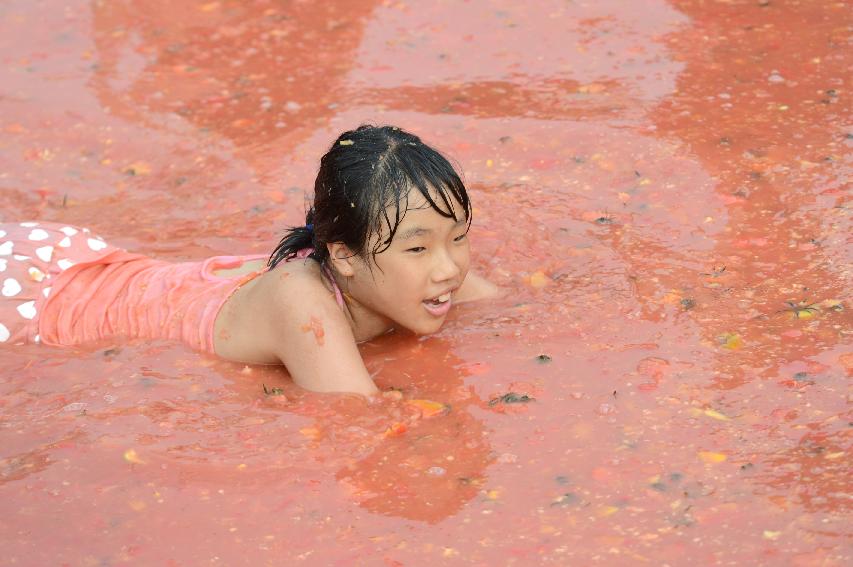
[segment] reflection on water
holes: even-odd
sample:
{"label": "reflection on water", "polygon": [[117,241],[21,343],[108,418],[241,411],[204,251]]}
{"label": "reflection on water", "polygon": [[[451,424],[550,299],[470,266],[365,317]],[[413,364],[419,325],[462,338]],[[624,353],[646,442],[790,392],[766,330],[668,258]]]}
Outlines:
{"label": "reflection on water", "polygon": [[91,83],[103,105],[133,121],[161,121],[160,116],[176,115],[202,132],[212,132],[233,142],[238,148],[249,147],[255,150],[274,144],[279,155],[289,152],[308,134],[325,125],[345,92],[344,78],[351,67],[367,21],[376,2],[364,0],[348,3],[345,9],[330,3],[218,2],[203,3],[127,0],[93,3],[93,36],[98,61]]}
{"label": "reflection on water", "polygon": [[[401,389],[403,399],[368,403],[344,396],[314,396],[293,387],[282,369],[229,365],[166,343],[137,343],[60,350],[32,347],[4,353],[0,365],[0,485],[5,555],[29,564],[142,562],[147,563],[423,563],[434,560],[476,564],[691,562],[848,564],[850,456],[847,378],[851,374],[849,203],[844,184],[851,176],[848,96],[844,89],[849,12],[843,2],[788,3],[743,1],[543,2],[534,9],[506,2],[144,2],[72,2],[59,11],[47,3],[11,1],[0,11],[0,130],[0,221],[32,217],[92,226],[121,245],[170,259],[269,250],[283,226],[300,220],[319,156],[337,132],[367,121],[406,126],[451,155],[466,176],[474,205],[474,267],[509,290],[494,303],[461,306],[435,338],[390,336],[361,349],[380,387]],[[451,406],[448,414],[426,418],[405,399],[431,399]],[[509,393],[534,399],[515,407],[488,403]],[[190,539],[174,526],[189,524],[202,536]]]}

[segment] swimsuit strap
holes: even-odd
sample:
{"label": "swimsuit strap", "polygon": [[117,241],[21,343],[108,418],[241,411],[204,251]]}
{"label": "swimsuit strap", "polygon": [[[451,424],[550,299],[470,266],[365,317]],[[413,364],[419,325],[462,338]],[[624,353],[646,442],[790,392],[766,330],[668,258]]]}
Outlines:
{"label": "swimsuit strap", "polygon": [[325,263],[320,266],[328,279],[335,293],[337,304],[343,309],[345,306],[344,299],[341,291],[329,267]]}

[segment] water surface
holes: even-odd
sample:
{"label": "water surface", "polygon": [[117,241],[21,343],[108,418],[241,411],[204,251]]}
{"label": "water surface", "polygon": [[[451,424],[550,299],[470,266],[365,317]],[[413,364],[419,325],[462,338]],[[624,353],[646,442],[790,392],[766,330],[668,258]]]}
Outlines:
{"label": "water surface", "polygon": [[0,9],[0,220],[39,219],[85,225],[125,248],[173,260],[270,251],[286,224],[300,223],[319,157],[336,134],[364,122],[395,124],[415,132],[456,160],[467,181],[474,204],[474,268],[510,291],[504,300],[460,307],[435,337],[390,336],[362,347],[379,386],[451,405],[449,414],[426,418],[412,404],[309,394],[293,386],[283,370],[225,363],[168,342],[118,342],[63,349],[34,346],[3,350],[0,365],[0,537],[6,564],[309,565],[758,564],[840,566],[851,562],[851,264],[850,181],[853,138],[849,90],[851,10],[848,3],[827,1],[685,0],[506,2],[274,1],[9,0]]}

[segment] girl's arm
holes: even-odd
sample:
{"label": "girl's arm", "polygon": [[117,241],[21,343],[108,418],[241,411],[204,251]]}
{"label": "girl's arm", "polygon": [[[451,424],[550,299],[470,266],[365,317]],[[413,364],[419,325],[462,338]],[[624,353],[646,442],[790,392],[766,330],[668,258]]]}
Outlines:
{"label": "girl's arm", "polygon": [[310,281],[299,282],[299,276],[292,276],[277,296],[271,313],[272,341],[269,347],[287,368],[295,383],[309,390],[321,392],[342,392],[372,395],[378,391],[365,367],[347,319],[331,294],[323,288]]}
{"label": "girl's arm", "polygon": [[454,297],[454,302],[463,302],[489,298],[498,296],[500,292],[499,288],[495,285],[487,280],[469,271],[463,283],[457,291]]}

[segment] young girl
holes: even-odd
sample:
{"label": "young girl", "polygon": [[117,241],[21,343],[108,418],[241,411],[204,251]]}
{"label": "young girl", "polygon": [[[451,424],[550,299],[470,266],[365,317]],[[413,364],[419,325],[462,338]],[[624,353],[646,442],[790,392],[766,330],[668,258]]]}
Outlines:
{"label": "young girl", "polygon": [[284,363],[296,383],[310,390],[371,394],[377,392],[355,345],[399,327],[423,335],[439,330],[453,304],[494,294],[494,286],[468,272],[471,207],[465,187],[448,161],[416,136],[394,127],[363,126],[342,134],[322,158],[315,184],[314,202],[306,217],[306,226],[289,230],[266,262],[259,256],[218,256],[199,262],[173,263],[156,260],[109,245],[87,230],[53,223],[33,222],[0,224],[0,343],[68,345],[115,336],[179,339],[196,349],[212,352],[227,359],[250,363]]}

